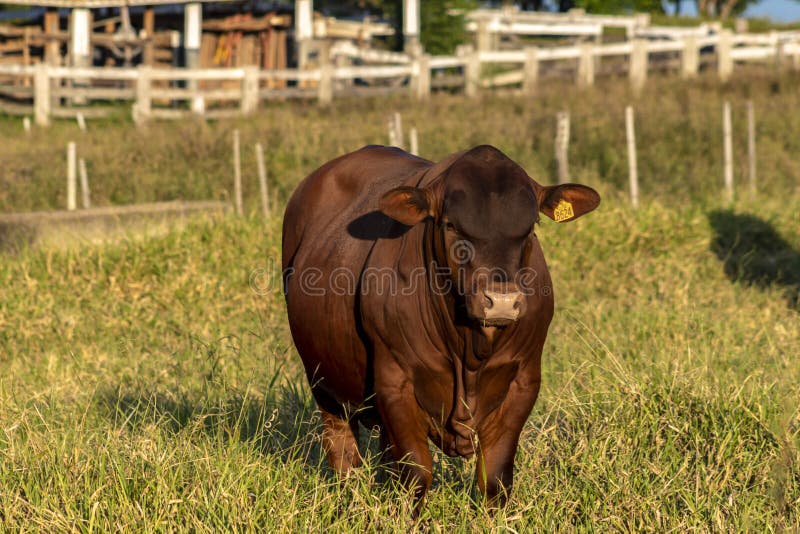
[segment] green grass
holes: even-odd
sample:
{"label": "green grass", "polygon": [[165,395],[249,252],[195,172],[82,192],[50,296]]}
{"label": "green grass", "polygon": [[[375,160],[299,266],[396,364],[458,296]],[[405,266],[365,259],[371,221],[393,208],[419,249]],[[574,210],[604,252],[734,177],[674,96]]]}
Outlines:
{"label": "green grass", "polygon": [[158,122],[137,130],[124,119],[88,123],[88,132],[82,134],[74,121],[57,121],[50,129],[36,129],[26,137],[20,119],[0,119],[0,213],[62,208],[66,207],[66,145],[75,140],[79,157],[86,158],[93,205],[125,204],[177,199],[230,200],[233,187],[232,132],[235,127],[241,131],[245,199],[254,208],[258,201],[253,143],[262,142],[271,184],[279,200],[284,202],[297,182],[323,162],[369,143],[388,143],[386,123],[391,111],[402,112],[406,134],[412,125],[418,128],[421,154],[433,160],[475,144],[494,143],[543,183],[554,175],[555,115],[560,110],[571,111],[570,168],[575,181],[606,184],[618,190],[627,187],[627,161],[624,110],[629,103],[635,107],[641,189],[644,197],[703,202],[719,194],[722,177],[722,106],[725,99],[732,105],[736,175],[746,176],[746,100],[754,100],[757,123],[760,188],[776,195],[797,193],[800,170],[800,115],[791,112],[798,104],[798,76],[773,77],[758,69],[751,76],[744,72],[733,85],[719,85],[711,74],[691,83],[655,77],[638,98],[630,93],[626,81],[599,79],[596,91],[581,91],[554,81],[543,83],[541,91],[533,98],[490,98],[467,101],[457,96],[438,96],[425,106],[406,99],[344,100],[325,110],[309,104],[275,104],[263,110],[253,119],[219,122]]}
{"label": "green grass", "polygon": [[[481,106],[445,97],[421,108],[397,101],[407,120],[420,126],[423,153],[434,157],[477,142],[494,142],[535,172],[550,173],[546,106],[598,111],[574,123],[573,173],[599,189],[605,200],[598,211],[566,226],[544,221],[539,232],[556,288],[556,314],[544,352],[543,389],[521,439],[514,493],[508,507],[492,516],[482,509],[473,480],[474,462],[436,455],[434,483],[418,529],[437,531],[797,531],[800,527],[800,320],[796,298],[800,282],[800,199],[797,194],[794,149],[800,126],[791,115],[772,115],[768,84],[725,88],[706,87],[703,82],[684,90],[672,85],[660,86],[679,95],[642,108],[643,207],[632,211],[622,192],[621,104],[604,91],[543,96],[542,101],[484,100]],[[406,531],[412,528],[408,496],[372,461],[345,482],[336,481],[321,454],[319,421],[288,328],[278,280],[264,286],[280,253],[280,213],[285,197],[305,172],[337,153],[382,136],[386,107],[375,103],[363,110],[269,109],[256,120],[236,123],[245,138],[269,140],[271,177],[279,208],[269,221],[257,217],[198,219],[165,235],[64,248],[28,248],[0,259],[0,530]],[[165,198],[165,191],[226,194],[230,122],[218,125],[156,124],[145,135],[122,123],[97,126],[88,133],[109,152],[79,140],[95,155],[98,196],[106,202]],[[765,117],[761,147],[776,159],[760,166],[761,192],[754,202],[744,196],[729,210],[718,201],[719,166],[715,139],[702,140],[702,131],[715,132],[722,96],[738,102],[749,90]],[[14,150],[1,153],[19,171],[27,158],[29,186],[3,198],[29,198],[30,208],[57,205],[56,188],[32,186],[61,180],[54,159],[65,139],[78,135],[71,124],[59,123],[51,130],[9,140]],[[685,93],[693,113],[668,119]],[[774,107],[798,97],[780,90]],[[102,196],[101,180],[120,197]],[[359,113],[370,119],[365,127],[353,121]],[[124,139],[138,140],[139,145],[116,147]]]}

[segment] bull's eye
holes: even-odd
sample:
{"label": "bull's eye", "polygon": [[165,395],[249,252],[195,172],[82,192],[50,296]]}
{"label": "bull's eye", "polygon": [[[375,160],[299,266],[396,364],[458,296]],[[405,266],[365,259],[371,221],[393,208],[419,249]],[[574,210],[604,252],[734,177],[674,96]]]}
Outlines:
{"label": "bull's eye", "polygon": [[446,222],[445,225],[445,229],[448,231],[452,232],[456,232],[456,229],[455,225],[451,222]]}

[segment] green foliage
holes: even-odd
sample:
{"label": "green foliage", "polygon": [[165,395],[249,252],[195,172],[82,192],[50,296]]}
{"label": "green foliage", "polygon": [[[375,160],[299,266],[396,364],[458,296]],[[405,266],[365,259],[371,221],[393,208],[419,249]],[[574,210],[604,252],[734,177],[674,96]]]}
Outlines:
{"label": "green foliage", "polygon": [[465,42],[467,34],[464,28],[465,23],[464,14],[477,7],[477,0],[443,0],[434,2],[421,2],[421,39],[425,51],[430,54],[452,54],[457,46]]}
{"label": "green foliage", "polygon": [[575,7],[584,8],[588,13],[609,14],[617,14],[637,12],[654,13],[663,13],[664,9],[661,0],[576,0]]}

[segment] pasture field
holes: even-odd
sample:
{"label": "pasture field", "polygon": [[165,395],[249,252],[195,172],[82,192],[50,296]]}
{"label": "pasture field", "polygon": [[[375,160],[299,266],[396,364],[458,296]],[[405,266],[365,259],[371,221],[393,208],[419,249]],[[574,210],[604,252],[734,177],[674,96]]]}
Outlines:
{"label": "pasture field", "polygon": [[[64,122],[25,138],[17,121],[0,120],[0,212],[62,207],[64,144],[74,138],[87,161],[97,204],[229,197],[230,131],[239,127],[245,147],[259,139],[266,147],[275,207],[272,218],[227,216],[200,218],[161,235],[57,247],[22,247],[0,254],[0,531],[365,531],[502,532],[599,531],[800,532],[800,129],[798,80],[783,78],[719,86],[704,79],[692,84],[652,83],[638,101],[617,83],[586,92],[553,89],[533,102],[511,97],[472,101],[441,96],[424,105],[399,100],[342,104],[326,110],[291,106],[267,109],[254,119],[221,123],[156,123],[140,131],[124,120],[90,124],[87,134]],[[345,482],[334,478],[321,453],[319,419],[289,333],[279,281],[281,211],[289,193],[305,174],[329,158],[368,143],[384,142],[387,111],[396,109],[420,131],[421,155],[434,158],[474,144],[494,143],[541,181],[551,179],[555,111],[569,108],[573,115],[572,178],[596,187],[604,198],[599,210],[569,225],[543,221],[538,231],[555,284],[556,313],[544,352],[542,392],[521,438],[514,491],[508,508],[489,515],[475,493],[474,462],[435,455],[434,483],[419,523],[411,523],[408,497],[376,463],[377,438],[362,430],[367,464]],[[742,186],[732,207],[721,202],[721,101],[733,102],[737,153],[744,155],[744,100],[754,99],[759,121],[759,193],[751,200]],[[623,109],[630,100],[637,107],[642,207],[632,211],[623,190],[627,179]],[[254,171],[245,190],[252,209],[256,206]],[[737,181],[746,167],[737,154]],[[245,152],[244,167],[252,170],[252,153]]]}

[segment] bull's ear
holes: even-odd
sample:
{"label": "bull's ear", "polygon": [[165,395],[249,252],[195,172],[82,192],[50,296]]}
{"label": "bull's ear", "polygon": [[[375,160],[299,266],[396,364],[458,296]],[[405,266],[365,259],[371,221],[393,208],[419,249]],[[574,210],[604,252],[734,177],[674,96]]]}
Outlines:
{"label": "bull's ear", "polygon": [[546,215],[557,222],[567,222],[577,218],[595,209],[600,204],[600,195],[593,189],[584,185],[574,184],[563,184],[561,185],[542,187],[538,189],[537,194],[540,212]]}
{"label": "bull's ear", "polygon": [[386,215],[408,226],[412,226],[433,215],[432,202],[427,190],[408,186],[402,186],[391,190],[384,194],[380,201],[380,210]]}

